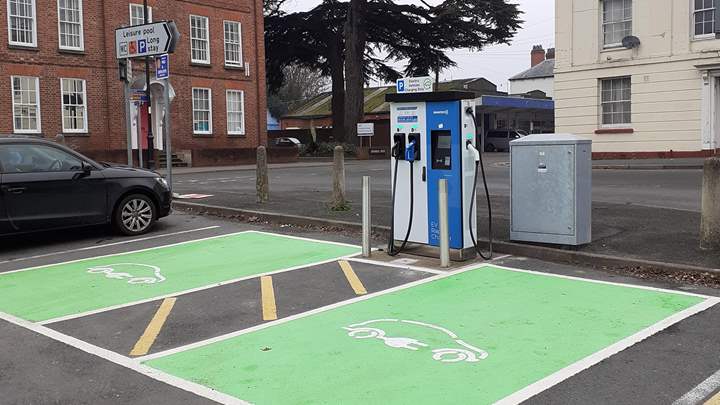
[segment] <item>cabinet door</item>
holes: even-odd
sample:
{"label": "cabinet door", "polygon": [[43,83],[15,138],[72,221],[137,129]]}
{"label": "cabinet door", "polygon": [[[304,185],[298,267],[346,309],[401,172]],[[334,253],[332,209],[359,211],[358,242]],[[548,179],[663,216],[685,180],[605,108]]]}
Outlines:
{"label": "cabinet door", "polygon": [[575,178],[575,145],[550,145],[548,146],[514,146],[512,165],[512,231],[519,232],[568,235],[575,235],[575,192],[574,188]]}

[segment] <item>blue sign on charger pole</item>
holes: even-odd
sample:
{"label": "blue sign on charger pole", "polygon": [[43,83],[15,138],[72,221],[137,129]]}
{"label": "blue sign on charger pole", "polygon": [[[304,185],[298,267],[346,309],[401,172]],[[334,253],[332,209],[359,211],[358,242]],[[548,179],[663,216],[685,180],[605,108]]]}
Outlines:
{"label": "blue sign on charger pole", "polygon": [[156,78],[159,80],[167,79],[170,77],[169,66],[169,54],[164,54],[156,57]]}

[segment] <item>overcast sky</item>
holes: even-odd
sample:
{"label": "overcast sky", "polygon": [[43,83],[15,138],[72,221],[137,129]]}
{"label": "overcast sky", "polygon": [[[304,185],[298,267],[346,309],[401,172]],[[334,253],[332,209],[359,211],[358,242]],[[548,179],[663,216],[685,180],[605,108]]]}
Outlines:
{"label": "overcast sky", "polygon": [[[458,50],[450,53],[452,59],[458,63],[457,67],[441,73],[441,80],[457,79],[475,77],[484,77],[498,85],[499,90],[506,91],[508,78],[530,67],[530,52],[534,44],[542,45],[547,49],[554,46],[554,0],[510,0],[519,4],[519,8],[525,13],[520,17],[525,21],[510,46],[493,46],[479,53],[466,50]],[[286,11],[301,11],[308,10],[319,4],[320,0],[288,0]],[[398,0],[399,3],[413,4],[412,0]],[[441,0],[427,0],[432,4],[439,4]]]}

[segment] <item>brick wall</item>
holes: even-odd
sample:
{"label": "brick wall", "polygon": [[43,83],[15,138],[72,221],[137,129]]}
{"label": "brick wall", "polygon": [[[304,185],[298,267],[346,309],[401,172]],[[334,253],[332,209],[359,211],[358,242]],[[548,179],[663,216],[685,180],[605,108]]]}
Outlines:
{"label": "brick wall", "polygon": [[[175,52],[170,58],[171,83],[176,93],[171,112],[173,148],[177,150],[202,150],[205,156],[217,150],[220,155],[228,156],[227,150],[252,149],[266,142],[266,106],[262,2],[258,0],[149,0],[154,21],[175,20],[181,35]],[[60,78],[77,78],[86,80],[88,115],[88,134],[65,134],[66,144],[92,156],[125,156],[126,138],[123,85],[118,79],[114,48],[114,28],[129,24],[129,3],[141,3],[141,0],[83,1],[84,52],[71,52],[59,50],[57,0],[36,0],[38,40],[36,48],[25,49],[8,45],[8,26],[0,30],[0,101],[0,134],[13,133],[11,84],[10,75],[39,76],[42,135],[51,139],[62,132],[61,113]],[[208,87],[212,89],[213,135],[193,136],[191,87]],[[207,17],[209,21],[211,62],[207,67],[190,64],[190,14]],[[224,67],[224,19],[241,22],[243,61],[248,63],[249,70]],[[243,90],[245,98],[245,136],[228,136],[226,125],[225,93],[227,89]],[[7,3],[0,4],[0,21],[7,25]],[[138,60],[133,63],[136,75],[143,75],[144,62]]]}

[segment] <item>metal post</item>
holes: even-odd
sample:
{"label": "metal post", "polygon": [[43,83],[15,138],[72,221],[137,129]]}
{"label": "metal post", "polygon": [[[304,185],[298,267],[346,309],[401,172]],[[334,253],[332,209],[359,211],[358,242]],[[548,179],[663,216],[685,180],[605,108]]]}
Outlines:
{"label": "metal post", "polygon": [[440,242],[440,259],[442,268],[446,268],[450,267],[450,246],[449,235],[448,212],[448,184],[447,179],[439,179],[439,220]]}
{"label": "metal post", "polygon": [[135,118],[136,126],[137,137],[138,151],[138,155],[139,167],[143,169],[143,156],[142,139],[140,117],[140,113],[139,109],[141,104],[137,104],[137,114]]}
{"label": "metal post", "polygon": [[[152,105],[151,99],[150,76],[150,56],[145,56],[145,66],[146,88],[148,115],[147,123],[148,127],[147,137],[148,143],[148,150],[147,161],[148,169],[154,169],[154,138],[152,124],[152,113],[151,109]],[[149,13],[147,0],[143,0],[144,18],[144,23],[149,24]]]}
{"label": "metal post", "polygon": [[125,81],[124,84],[124,102],[125,106],[126,126],[127,148],[127,162],[128,166],[132,167],[133,163],[132,148],[132,119],[130,116],[130,111],[131,111],[129,103],[130,86],[129,82]]}
{"label": "metal post", "polygon": [[368,259],[371,255],[371,201],[370,176],[363,176],[362,185],[363,189],[362,200],[362,256]]}
{"label": "metal post", "polygon": [[170,84],[169,79],[165,79],[164,84],[165,113],[163,118],[164,140],[164,144],[166,156],[167,173],[167,177],[166,179],[169,185],[171,192],[173,187],[172,166],[171,136],[170,123],[170,114],[171,110],[170,103],[170,89],[169,91]]}

